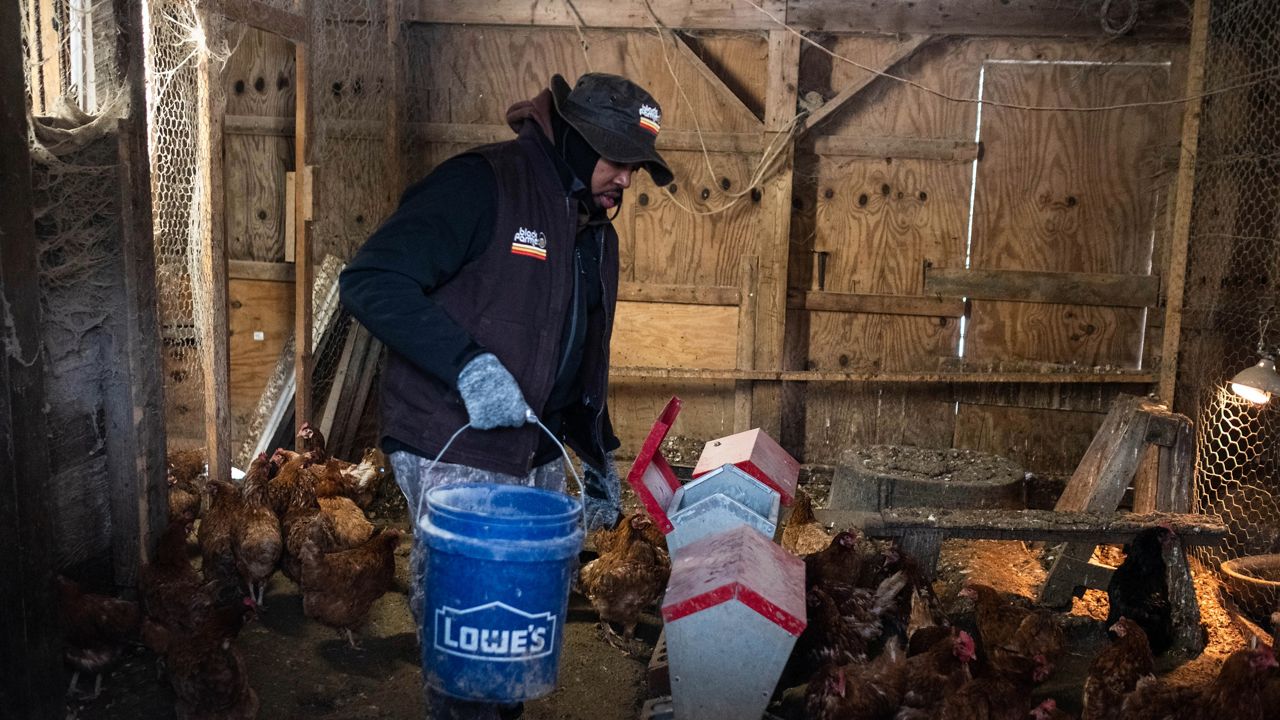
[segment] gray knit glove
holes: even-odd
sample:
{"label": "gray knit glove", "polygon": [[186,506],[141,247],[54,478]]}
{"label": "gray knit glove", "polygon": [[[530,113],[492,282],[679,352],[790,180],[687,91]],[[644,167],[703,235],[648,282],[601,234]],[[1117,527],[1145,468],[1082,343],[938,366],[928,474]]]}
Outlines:
{"label": "gray knit glove", "polygon": [[467,410],[471,427],[482,431],[499,427],[518,427],[527,423],[527,415],[531,412],[515,379],[496,356],[489,352],[473,358],[462,370],[458,378],[458,389]]}
{"label": "gray knit glove", "polygon": [[604,473],[584,463],[584,492],[583,499],[586,528],[588,532],[598,529],[611,529],[615,527],[621,515],[621,494],[620,479],[616,470],[613,451],[606,454]]}

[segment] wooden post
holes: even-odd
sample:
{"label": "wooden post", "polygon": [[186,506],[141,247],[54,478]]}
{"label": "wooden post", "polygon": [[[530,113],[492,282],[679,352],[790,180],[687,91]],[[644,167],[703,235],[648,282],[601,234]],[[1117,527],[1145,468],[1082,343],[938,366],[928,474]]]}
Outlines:
{"label": "wooden post", "polygon": [[[794,145],[793,140],[786,140],[778,161],[779,169],[760,187],[761,209],[760,234],[757,249],[759,260],[755,337],[756,343],[754,369],[781,370],[784,356],[790,231],[791,227]],[[770,30],[764,140],[765,149],[782,142],[796,111],[800,47],[800,38],[787,30]],[[756,382],[753,390],[752,407],[752,425],[761,428],[774,437],[780,437],[781,399],[781,384]]]}
{"label": "wooden post", "polygon": [[50,551],[52,510],[45,397],[45,357],[42,351],[38,254],[34,224],[25,78],[28,73],[22,50],[19,2],[0,3],[0,187],[4,188],[5,201],[0,204],[0,307],[5,308],[5,319],[0,328],[0,422],[0,544],[0,604],[4,609],[0,627],[5,639],[0,644],[0,701],[6,716],[40,718],[62,716],[62,663],[56,603],[50,601],[53,555]]}
{"label": "wooden post", "polygon": [[[312,304],[313,268],[309,240],[311,233],[310,206],[313,177],[309,167],[311,124],[311,44],[309,36],[307,41],[295,43],[295,205],[294,209],[295,315],[295,425],[300,425],[312,417],[312,371],[313,367],[312,338],[313,310]],[[311,3],[302,3],[300,7],[305,14],[309,33],[312,14]]]}
{"label": "wooden post", "polygon": [[[740,276],[740,293],[737,340],[737,368],[741,370],[754,370],[754,358],[757,306],[756,299],[759,259],[755,256],[744,256]],[[752,411],[752,381],[735,381],[735,394],[734,433],[751,429]]]}
{"label": "wooden post", "polygon": [[41,82],[39,92],[33,85],[32,90],[33,99],[38,96],[36,113],[41,114],[49,114],[62,92],[61,81],[62,43],[56,27],[64,25],[60,21],[55,27],[56,6],[53,0],[39,0],[38,8],[39,52],[39,63]]}
{"label": "wooden post", "polygon": [[1190,53],[1188,61],[1185,95],[1191,98],[1184,107],[1180,157],[1177,181],[1173,232],[1170,245],[1168,268],[1164,275],[1167,287],[1158,395],[1170,408],[1174,408],[1187,260],[1194,192],[1195,169],[1202,102],[1198,96],[1203,92],[1206,48],[1208,36],[1211,0],[1196,0],[1193,13]]}
{"label": "wooden post", "polygon": [[202,234],[196,290],[196,316],[204,378],[205,434],[210,478],[230,479],[230,419],[226,241],[225,236],[222,126],[226,103],[222,85],[220,64],[214,62],[210,49],[221,47],[223,19],[219,14],[199,8],[196,18],[204,33],[204,46],[197,49],[196,56],[198,104],[197,152],[199,173],[196,197]]}
{"label": "wooden post", "polygon": [[387,112],[386,155],[386,188],[388,195],[388,212],[393,210],[405,182],[403,158],[406,152],[403,133],[404,121],[401,99],[404,82],[403,75],[404,63],[401,35],[402,28],[401,9],[402,0],[386,0],[388,51],[390,55],[390,75]]}
{"label": "wooden post", "polygon": [[117,587],[133,587],[139,563],[149,561],[154,542],[167,523],[166,444],[162,370],[152,220],[150,168],[146,146],[145,79],[141,5],[129,0],[113,0],[122,62],[131,98],[131,116],[120,123],[120,218],[123,276],[121,292],[128,317],[122,324],[127,332],[123,362],[128,363],[127,386],[114,411],[111,435],[119,438],[117,463],[122,469],[113,483],[113,545],[116,559],[115,580]]}

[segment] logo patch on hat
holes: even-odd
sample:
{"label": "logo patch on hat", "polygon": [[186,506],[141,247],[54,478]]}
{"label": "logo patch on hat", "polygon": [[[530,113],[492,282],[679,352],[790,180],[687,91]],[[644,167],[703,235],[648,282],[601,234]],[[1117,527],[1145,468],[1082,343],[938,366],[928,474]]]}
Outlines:
{"label": "logo patch on hat", "polygon": [[547,253],[546,249],[547,243],[545,234],[540,231],[531,230],[521,227],[514,235],[511,252],[513,254],[536,258],[545,261]]}
{"label": "logo patch on hat", "polygon": [[637,111],[640,116],[639,123],[641,127],[655,135],[659,133],[660,129],[661,115],[659,109],[646,104],[642,104]]}

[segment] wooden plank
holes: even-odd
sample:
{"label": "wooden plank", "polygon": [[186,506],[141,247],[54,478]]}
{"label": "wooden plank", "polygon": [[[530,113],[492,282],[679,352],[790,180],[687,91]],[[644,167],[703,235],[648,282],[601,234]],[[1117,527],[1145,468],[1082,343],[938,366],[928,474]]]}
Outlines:
{"label": "wooden plank", "polygon": [[[197,182],[206,190],[202,197],[198,192],[201,234],[201,243],[195,301],[200,309],[196,314],[203,370],[204,414],[204,434],[208,457],[209,478],[230,478],[230,423],[227,288],[227,257],[225,229],[222,120],[226,101],[220,75],[221,63],[214,62],[209,52],[197,52],[196,57],[198,121],[195,140],[200,172]],[[223,39],[221,19],[207,9],[200,9],[195,16],[205,30],[208,47],[219,47]]]}
{"label": "wooden plank", "polygon": [[348,328],[342,351],[318,423],[322,434],[331,439],[335,420],[341,411],[344,420],[353,410],[350,406],[351,394],[354,384],[349,376],[350,370],[358,368],[363,361],[367,347],[371,339],[369,332],[357,322],[352,322]]}
{"label": "wooden plank", "polygon": [[828,157],[852,157],[931,160],[942,162],[971,163],[980,157],[980,144],[973,141],[932,138],[892,137],[887,136],[869,137],[835,135],[815,138],[809,145],[814,153]]}
{"label": "wooden plank", "polygon": [[[783,142],[777,173],[761,187],[760,218],[756,254],[759,258],[758,283],[756,290],[756,319],[754,368],[765,370],[782,370],[785,354],[788,270],[789,259],[793,184],[794,139],[784,135],[794,119],[799,83],[800,38],[786,30],[771,30],[769,34],[768,79],[764,120],[764,146],[768,148]],[[781,388],[776,385],[757,385],[753,389],[751,426],[762,428],[774,437],[781,437],[780,424],[784,412]]]}
{"label": "wooden plank", "polygon": [[292,263],[265,262],[238,260],[229,260],[228,278],[238,280],[261,280],[293,283],[295,278],[295,267]]}
{"label": "wooden plank", "polygon": [[[808,133],[835,115],[879,77],[876,73],[863,71],[863,76],[844,88],[805,118],[802,133]],[[878,67],[879,72],[888,72],[896,65],[912,55],[927,42],[932,39],[932,35],[911,35],[900,40],[895,48],[882,62]]]}
{"label": "wooden plank", "polygon": [[387,130],[385,138],[385,165],[386,179],[383,185],[387,194],[387,208],[394,208],[405,183],[405,165],[404,156],[406,149],[404,126],[405,120],[405,110],[402,97],[405,91],[404,64],[407,60],[401,36],[403,24],[402,11],[403,0],[386,0],[386,25],[389,61],[389,88],[386,94],[387,108]]}
{"label": "wooden plank", "polygon": [[[752,154],[761,152],[764,146],[759,133],[727,132],[705,130],[700,132],[664,128],[656,142],[659,151],[701,151],[705,143],[708,152],[720,152]],[[513,132],[508,125],[413,122],[406,126],[418,141],[474,146],[513,139]],[[285,132],[280,123],[260,123],[244,118],[237,118],[236,122],[242,124],[246,132],[252,128],[261,127],[263,132]]]}
{"label": "wooden plank", "polygon": [[1183,108],[1182,128],[1174,210],[1173,231],[1169,246],[1163,334],[1161,348],[1161,374],[1157,395],[1173,408],[1178,368],[1188,251],[1195,184],[1195,172],[1202,102],[1199,96],[1203,92],[1210,7],[1210,0],[1196,0],[1193,12],[1191,46],[1184,94],[1192,99]]}
{"label": "wooden plank", "polygon": [[[1007,407],[979,404],[961,401],[957,409],[952,447],[982,451],[1009,458],[1030,472],[1067,476],[1076,468],[1105,418],[1101,413],[1021,407]],[[1044,383],[1030,387],[1051,392],[1061,392],[1064,385]],[[980,390],[994,386],[986,384],[964,386]],[[1093,384],[1082,389],[1109,388],[1113,386]]]}
{"label": "wooden plank", "polygon": [[[252,28],[244,29],[223,71],[224,88],[227,94],[227,119],[223,122],[226,132],[231,133],[237,128],[230,118],[277,120],[292,117],[296,100],[294,58],[294,45],[283,37]],[[282,134],[268,132],[259,134]]]}
{"label": "wooden plank", "polygon": [[731,88],[726,85],[723,79],[713,71],[693,49],[680,33],[672,32],[673,42],[679,56],[694,67],[716,94],[721,97],[732,110],[756,122],[761,121],[755,114]]}
{"label": "wooden plank", "polygon": [[[131,111],[129,120],[121,123],[120,170],[122,253],[124,269],[124,291],[132,305],[127,323],[129,351],[130,415],[125,422],[130,424],[134,484],[135,553],[128,553],[133,563],[149,562],[157,539],[167,526],[168,496],[162,365],[160,342],[150,168],[148,156],[144,72],[129,72],[127,80]],[[121,56],[129,68],[144,68],[144,16],[140,4],[118,0],[114,7]]]}
{"label": "wooden plank", "polygon": [[1091,273],[1070,273],[925,267],[925,293],[984,300],[1006,300],[1019,302],[1050,303],[1120,307],[1153,307],[1158,303],[1159,281],[1158,276]]}
{"label": "wooden plank", "polygon": [[0,623],[6,638],[0,645],[0,669],[6,678],[0,684],[0,703],[15,717],[58,717],[66,712],[61,688],[62,654],[56,603],[50,602],[50,582],[53,570],[53,506],[45,396],[46,357],[42,350],[38,246],[35,233],[25,85],[26,67],[22,52],[20,2],[0,4],[0,184],[5,190],[5,203],[0,212],[0,304],[7,309],[2,338],[7,349],[0,361],[0,539],[6,551],[0,554],[0,600],[6,610]]}
{"label": "wooden plank", "polygon": [[[444,24],[519,25],[572,27],[652,29],[655,17],[661,25],[669,28],[720,30],[756,30],[776,28],[776,24],[751,4],[732,0],[705,0],[695,3],[679,0],[613,0],[607,2],[576,0],[571,4],[558,0],[497,0],[481,3],[459,3],[446,0],[417,0],[406,3],[405,18],[411,22]],[[758,4],[780,18],[786,13],[785,0],[761,0]]]}
{"label": "wooden plank", "polygon": [[878,512],[830,510],[816,510],[815,515],[819,521],[839,527],[861,527],[872,537],[900,537],[910,533],[933,530],[942,532],[950,539],[1042,540],[1048,542],[1091,542],[1095,544],[1125,543],[1144,529],[1166,524],[1184,543],[1196,545],[1214,544],[1226,536],[1228,528],[1218,516],[1195,514],[1155,513],[1106,513],[1035,510],[914,508],[886,508]]}
{"label": "wooden plank", "polygon": [[295,262],[295,250],[297,233],[296,228],[296,214],[298,203],[296,193],[296,173],[292,171],[286,173],[285,180],[285,207],[284,240],[284,262],[291,263]]}
{"label": "wooden plank", "polygon": [[739,288],[724,286],[673,285],[650,283],[637,283],[623,282],[619,286],[618,300],[625,302],[641,302],[720,306],[738,306],[742,296]]}
{"label": "wooden plank", "polygon": [[[39,46],[39,64],[41,75],[40,93],[43,111],[48,114],[53,112],[63,92],[62,81],[62,52],[64,43],[57,28],[66,28],[65,18],[58,16],[57,8],[58,4],[51,0],[35,0],[38,4]],[[31,90],[35,95],[35,87]]]}
{"label": "wooden plank", "polygon": [[306,17],[298,13],[278,8],[260,0],[202,0],[201,6],[207,9],[219,11],[228,19],[240,23],[298,42],[306,41],[309,36],[309,29]]}
{"label": "wooden plank", "polygon": [[[799,29],[816,31],[894,34],[923,32],[956,35],[1032,37],[1036,36],[1105,38],[1099,19],[1102,0],[1088,0],[1068,3],[1057,0],[940,0],[936,2],[896,2],[887,7],[880,4],[845,2],[841,0],[788,0],[787,22]],[[1140,0],[1139,20],[1127,37],[1181,39],[1186,37],[1187,14],[1185,4],[1177,0]]]}
{"label": "wooden plank", "polygon": [[[753,2],[653,0],[652,7],[665,27],[710,30],[778,30],[780,20],[801,31],[874,33],[881,34],[924,33],[987,36],[1036,36],[1105,38],[1098,19],[1101,0],[1087,0],[1087,5],[1062,3],[1058,0],[945,0],[929,3],[894,3],[891,7],[834,0],[768,0]],[[641,0],[574,0],[571,6],[561,0],[502,0],[484,3],[458,3],[445,0],[416,0],[406,6],[406,18],[414,22],[444,24],[474,24],[573,27],[580,21],[586,27],[649,29],[654,21]],[[1141,0],[1139,21],[1131,34],[1140,38],[1186,39],[1186,8],[1177,0]],[[755,5],[763,7],[769,14],[762,13]]]}
{"label": "wooden plank", "polygon": [[233,273],[228,283],[229,309],[229,340],[230,368],[229,395],[233,425],[234,447],[241,448],[249,434],[253,414],[268,385],[281,353],[293,330],[294,290],[292,283],[272,278],[239,278]]}
{"label": "wooden plank", "polygon": [[355,462],[363,453],[363,449],[354,445],[363,419],[362,414],[366,411],[374,379],[380,367],[383,346],[375,337],[367,345],[365,356],[348,384],[351,388],[350,401],[345,404],[350,410],[335,423],[335,443],[333,452],[342,454],[336,456]]}
{"label": "wooden plank", "polygon": [[925,296],[857,293],[841,293],[812,290],[808,291],[791,289],[788,293],[788,307],[815,311],[959,318],[965,316],[967,303],[959,297]]}
{"label": "wooden plank", "polygon": [[[294,415],[300,423],[309,420],[312,412],[313,324],[312,292],[313,288],[313,260],[311,253],[312,224],[310,220],[312,183],[311,162],[315,151],[310,140],[314,98],[312,91],[311,54],[314,47],[308,42],[298,42],[295,46],[296,99],[295,114],[295,156],[294,260],[296,267],[295,281]],[[309,2],[305,6],[308,20],[313,9]]]}
{"label": "wooden plank", "polygon": [[224,120],[224,132],[229,135],[261,135],[287,137],[292,137],[294,133],[295,117],[280,117],[249,115],[236,115],[228,114]]}
{"label": "wooden plank", "polygon": [[286,214],[286,173],[292,161],[292,141],[286,138],[241,135],[225,137],[226,230],[229,258],[237,260],[278,261],[284,258]]}
{"label": "wooden plank", "polygon": [[[825,371],[720,369],[716,368],[637,366],[622,364],[611,367],[610,378],[676,379],[683,380],[739,380],[832,383],[900,384],[925,383],[960,384],[1024,383],[1065,384],[1114,384],[1151,383],[1158,376],[1153,372],[1130,371],[1110,373],[927,372],[923,371],[889,372],[841,372]],[[669,360],[672,341],[665,341],[665,355],[655,349],[650,352]]]}
{"label": "wooden plank", "polygon": [[1080,462],[1055,506],[1055,510],[1066,511],[1110,512],[1115,510],[1134,476],[1145,441],[1152,403],[1144,398],[1122,396],[1114,405]]}
{"label": "wooden plank", "polygon": [[619,365],[652,365],[662,363],[677,363],[683,367],[726,370],[734,368],[736,361],[735,326],[738,313],[736,308],[669,304],[618,302],[611,347],[612,362]]}
{"label": "wooden plank", "polygon": [[[754,369],[754,354],[757,310],[755,289],[758,283],[758,270],[759,262],[757,256],[747,256],[743,258],[741,276],[741,303],[739,307],[736,344],[737,349],[736,360],[738,369],[749,370]],[[734,432],[741,432],[751,429],[752,411],[752,383],[748,381],[736,381],[735,386]]]}

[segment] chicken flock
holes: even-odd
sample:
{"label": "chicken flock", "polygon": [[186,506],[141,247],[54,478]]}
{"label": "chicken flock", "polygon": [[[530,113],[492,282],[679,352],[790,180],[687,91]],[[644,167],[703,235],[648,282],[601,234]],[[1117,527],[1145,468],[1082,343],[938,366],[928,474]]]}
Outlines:
{"label": "chicken flock", "polygon": [[[57,581],[66,633],[64,658],[73,671],[72,690],[82,672],[96,674],[94,695],[100,692],[102,673],[118,660],[126,644],[137,639],[156,655],[174,693],[177,718],[234,720],[257,717],[259,704],[234,641],[243,626],[265,608],[265,586],[278,569],[296,584],[301,594],[305,615],[344,634],[353,647],[357,645],[352,631],[364,622],[374,602],[394,586],[395,552],[402,533],[394,528],[378,528],[364,515],[386,471],[386,458],[378,449],[368,451],[360,463],[350,463],[328,456],[321,431],[304,422],[297,432],[295,450],[282,449],[255,457],[241,482],[205,477],[205,461],[200,451],[178,451],[169,455],[169,523],[151,558],[140,570],[140,604],[83,592],[76,582],[60,576]],[[189,540],[194,528],[200,559],[198,570],[189,557]]]}
{"label": "chicken flock", "polygon": [[[259,705],[232,640],[263,605],[265,585],[278,569],[298,585],[306,615],[345,634],[350,643],[373,603],[393,586],[399,530],[375,527],[364,514],[385,469],[385,458],[371,450],[358,465],[328,457],[320,431],[303,424],[295,448],[257,457],[240,484],[218,479],[197,482],[204,460],[181,452],[170,456],[170,525],[142,576],[142,605],[85,593],[72,581],[60,577],[58,586],[68,630],[66,660],[76,673],[101,673],[116,661],[126,638],[136,636],[159,657],[175,695],[178,718],[253,718]],[[1059,615],[1013,599],[982,583],[970,582],[957,595],[972,603],[972,613],[950,618],[916,562],[893,543],[872,540],[851,529],[831,536],[814,518],[809,498],[801,492],[780,540],[784,548],[804,558],[808,620],[778,683],[774,708],[782,716],[821,720],[1056,720],[1069,717],[1052,698],[1032,701],[1068,648]],[[1280,720],[1280,671],[1271,648],[1256,643],[1229,655],[1215,676],[1199,687],[1175,686],[1153,676],[1154,656],[1171,646],[1172,632],[1162,557],[1175,536],[1168,528],[1153,528],[1137,535],[1109,586],[1108,644],[1093,659],[1083,688],[1081,720]],[[660,601],[672,568],[664,537],[643,512],[633,512],[612,529],[591,537],[598,557],[582,566],[573,586],[597,611],[602,638],[625,650],[643,614]],[[197,519],[200,571],[188,559],[188,538]]]}

